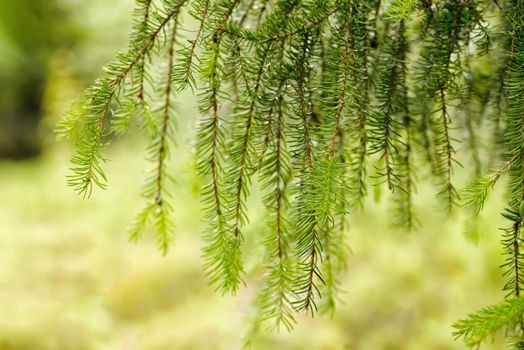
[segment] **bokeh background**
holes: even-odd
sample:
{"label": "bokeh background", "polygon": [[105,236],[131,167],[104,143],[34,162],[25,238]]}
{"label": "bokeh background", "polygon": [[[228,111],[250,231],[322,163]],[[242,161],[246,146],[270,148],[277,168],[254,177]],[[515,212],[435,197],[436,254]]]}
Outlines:
{"label": "bokeh background", "polygon": [[[133,0],[0,0],[0,349],[24,350],[143,349],[239,349],[248,326],[259,271],[256,267],[260,257],[252,254],[247,257],[248,285],[235,297],[218,295],[207,283],[201,269],[200,236],[202,226],[197,195],[200,180],[194,176],[192,137],[197,114],[193,97],[180,97],[179,146],[171,161],[177,183],[174,195],[176,232],[175,247],[164,257],[155,250],[154,242],[146,237],[137,243],[127,241],[125,229],[141,205],[140,187],[147,164],[143,157],[145,144],[138,132],[114,141],[107,151],[109,184],[108,191],[97,191],[89,201],[78,198],[65,184],[71,145],[57,142],[52,131],[61,114],[72,100],[101,73],[101,66],[126,47]],[[342,301],[334,315],[302,316],[293,332],[264,333],[255,344],[254,349],[372,349],[464,349],[465,345],[453,339],[451,324],[472,311],[500,301],[502,281],[498,267],[502,262],[498,227],[504,226],[499,214],[502,204],[500,191],[496,192],[481,218],[472,223],[469,211],[456,211],[449,218],[434,197],[435,189],[422,181],[417,195],[418,211],[422,224],[417,232],[408,233],[392,229],[388,199],[377,202],[371,197],[365,212],[350,213],[351,229],[347,236],[352,253],[343,283]],[[250,233],[263,229],[264,221],[259,210],[253,210],[245,244],[253,251],[257,244]],[[495,339],[483,349],[503,349],[501,339]],[[458,175],[459,181],[469,173],[467,166]],[[479,230],[464,230],[467,222]],[[251,207],[259,205],[255,197]]]}

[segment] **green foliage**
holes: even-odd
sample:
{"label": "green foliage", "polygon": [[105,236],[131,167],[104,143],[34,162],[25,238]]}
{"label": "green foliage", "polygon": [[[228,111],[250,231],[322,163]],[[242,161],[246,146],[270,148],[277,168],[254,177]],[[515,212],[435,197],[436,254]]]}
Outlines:
{"label": "green foliage", "polygon": [[395,0],[390,2],[387,13],[390,17],[402,20],[406,20],[409,19],[412,13],[416,7],[421,1],[417,0]]}
{"label": "green foliage", "polygon": [[[522,327],[522,316],[524,313],[524,298],[513,298],[504,301],[501,304],[488,307],[469,315],[468,319],[461,320],[454,324],[455,331],[454,334],[457,338],[462,338],[467,345],[473,347],[479,345],[490,337],[494,337],[497,332],[504,328],[508,328],[511,333],[515,333],[517,329]],[[517,345],[511,348],[519,348]]]}
{"label": "green foliage", "polygon": [[[171,0],[154,1],[138,0],[129,49],[106,68],[106,74],[81,96],[58,128],[59,134],[77,143],[69,184],[82,195],[90,196],[93,184],[105,188],[102,151],[113,135],[121,134],[134,124],[143,129],[150,142],[149,157],[154,167],[144,187],[145,205],[129,230],[132,240],[140,237],[148,223],[154,223],[159,250],[166,253],[171,244],[174,225],[171,218],[169,157],[176,137],[176,94],[188,88],[199,95],[199,122],[196,148],[197,168],[207,182],[201,193],[207,227],[203,235],[204,268],[211,283],[222,293],[235,293],[246,279],[242,258],[248,213],[247,201],[254,183],[260,184],[267,213],[267,228],[257,235],[263,243],[264,264],[252,334],[268,323],[272,329],[293,327],[296,312],[334,311],[340,288],[339,273],[345,268],[348,250],[345,243],[348,211],[362,207],[371,183],[379,194],[383,184],[393,195],[395,223],[409,230],[417,226],[418,220],[413,200],[418,179],[415,173],[428,171],[440,186],[437,192],[450,210],[461,201],[452,176],[458,164],[459,141],[467,140],[465,154],[473,157],[476,175],[484,169],[483,152],[478,145],[484,116],[497,115],[484,123],[492,127],[496,136],[506,129],[506,144],[494,143],[503,150],[490,156],[490,164],[500,161],[504,166],[476,179],[465,191],[465,204],[481,210],[490,189],[504,173],[509,175],[508,205],[504,215],[512,223],[502,239],[507,259],[504,265],[509,301],[458,324],[468,345],[477,344],[498,328],[512,325],[514,318],[501,318],[493,322],[490,317],[517,312],[524,274],[521,231],[524,193],[523,166],[524,65],[523,4],[518,1],[495,2],[466,0],[438,1],[323,1]],[[196,22],[194,31],[187,35],[179,19],[187,12]],[[499,67],[483,73],[472,63],[477,58]],[[156,61],[164,62],[161,78],[151,78]]]}
{"label": "green foliage", "polygon": [[515,158],[513,158],[504,165],[496,169],[491,169],[484,175],[478,177],[468,186],[463,191],[464,205],[474,208],[477,215],[482,211],[490,190],[492,189],[503,174],[507,172],[514,162]]}

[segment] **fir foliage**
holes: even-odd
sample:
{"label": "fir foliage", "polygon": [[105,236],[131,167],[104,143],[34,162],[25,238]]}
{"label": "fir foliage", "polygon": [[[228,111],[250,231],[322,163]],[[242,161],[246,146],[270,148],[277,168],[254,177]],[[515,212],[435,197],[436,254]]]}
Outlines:
{"label": "fir foliage", "polygon": [[[394,223],[411,231],[418,224],[414,200],[419,174],[429,174],[438,184],[437,192],[449,210],[462,202],[453,177],[461,152],[472,159],[477,177],[462,193],[463,203],[480,213],[490,190],[503,175],[509,178],[505,216],[509,222],[501,237],[507,259],[503,267],[507,300],[500,305],[487,308],[456,324],[456,335],[474,347],[500,329],[508,328],[513,348],[522,348],[522,325],[524,269],[521,230],[524,211],[524,4],[519,0],[423,0],[363,1],[353,0],[137,0],[129,48],[106,67],[104,75],[74,103],[57,128],[59,135],[76,143],[68,185],[85,198],[91,195],[94,187],[106,188],[104,149],[114,136],[123,134],[133,126],[141,129],[149,141],[148,158],[153,164],[143,189],[145,204],[130,227],[130,238],[139,239],[152,224],[159,249],[165,254],[172,245],[174,226],[170,196],[174,176],[168,166],[176,138],[177,94],[189,88],[199,99],[196,158],[199,174],[207,180],[201,191],[206,227],[203,237],[204,268],[210,281],[220,293],[235,293],[247,280],[242,260],[248,215],[247,201],[254,184],[260,185],[268,225],[257,236],[263,244],[263,267],[251,336],[265,327],[291,329],[299,312],[333,311],[341,291],[340,274],[347,264],[347,213],[362,207],[370,186],[389,189],[394,207]],[[487,131],[496,152],[479,147]],[[180,20],[186,15],[193,17],[194,28],[186,28]]]}
{"label": "fir foliage", "polygon": [[[454,335],[463,339],[466,345],[473,347],[479,345],[490,337],[494,337],[498,331],[504,328],[508,328],[513,333],[519,333],[516,330],[520,328],[522,321],[522,316],[524,312],[524,298],[512,298],[501,303],[501,304],[488,307],[470,315],[468,319],[462,320],[455,323],[454,328],[456,328]],[[520,335],[521,339],[522,342],[522,335]]]}

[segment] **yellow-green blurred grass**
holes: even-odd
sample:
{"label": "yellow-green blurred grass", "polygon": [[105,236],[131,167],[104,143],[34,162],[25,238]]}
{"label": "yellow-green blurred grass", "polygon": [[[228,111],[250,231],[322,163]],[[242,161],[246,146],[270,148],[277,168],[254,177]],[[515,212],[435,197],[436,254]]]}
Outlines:
{"label": "yellow-green blurred grass", "polygon": [[[110,161],[107,166],[110,181],[108,191],[96,191],[90,200],[79,199],[66,187],[65,178],[70,150],[65,145],[52,147],[41,159],[17,163],[0,162],[0,349],[46,350],[51,349],[238,349],[249,318],[251,298],[256,289],[252,282],[235,297],[217,295],[207,283],[201,269],[199,232],[202,228],[198,200],[193,193],[194,183],[189,152],[184,147],[173,154],[172,163],[177,185],[174,191],[176,232],[175,245],[166,258],[155,251],[154,240],[147,236],[137,243],[127,242],[125,228],[141,205],[139,187],[147,165],[142,156],[143,145],[132,138],[115,143],[108,151]],[[502,282],[498,266],[501,262],[498,227],[503,224],[498,213],[500,201],[496,200],[487,207],[482,226],[485,233],[476,246],[462,236],[462,223],[467,215],[459,212],[448,220],[433,198],[434,189],[422,185],[417,197],[424,224],[420,232],[406,233],[390,229],[389,203],[376,204],[370,201],[365,213],[351,213],[349,242],[353,251],[344,283],[343,303],[334,316],[302,317],[293,332],[262,336],[255,349],[465,349],[461,343],[453,340],[451,324],[468,313],[499,300]],[[264,229],[263,210],[253,212],[252,223],[246,232],[248,248],[257,247],[251,238],[250,231]],[[501,342],[483,348],[500,349]]]}

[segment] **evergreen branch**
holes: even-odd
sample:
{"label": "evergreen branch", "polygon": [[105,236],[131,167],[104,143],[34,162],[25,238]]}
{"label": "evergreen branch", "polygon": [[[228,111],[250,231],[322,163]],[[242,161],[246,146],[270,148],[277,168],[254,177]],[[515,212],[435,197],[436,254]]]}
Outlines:
{"label": "evergreen branch", "polygon": [[312,51],[311,47],[312,43],[312,39],[310,34],[306,31],[303,35],[300,45],[294,53],[297,56],[293,59],[297,62],[294,71],[295,78],[291,80],[297,84],[294,84],[296,98],[293,100],[294,112],[292,117],[295,121],[293,139],[293,146],[295,157],[296,165],[302,168],[299,176],[301,177],[311,168],[313,160],[313,147],[310,129],[310,120],[313,113],[313,104],[311,101],[312,97],[307,86],[311,83],[309,78],[310,72],[310,66],[308,65],[309,55]]}
{"label": "evergreen branch", "polygon": [[341,9],[337,6],[324,12],[318,10],[310,14],[311,18],[306,17],[302,14],[294,18],[289,18],[287,23],[292,25],[292,29],[284,33],[280,32],[279,28],[275,28],[272,30],[276,33],[259,33],[245,29],[240,28],[231,23],[227,23],[225,26],[218,28],[222,32],[231,35],[243,40],[252,41],[262,43],[266,43],[284,40],[288,38],[317,27],[325,21],[331,16]]}
{"label": "evergreen branch", "polygon": [[121,135],[129,128],[132,123],[133,116],[137,114],[143,113],[147,113],[147,107],[144,107],[146,101],[141,101],[140,99],[130,98],[125,98],[125,100],[120,102],[120,108],[115,112],[111,121],[110,131],[116,135]]}
{"label": "evergreen branch", "polygon": [[522,288],[524,285],[524,269],[522,259],[524,259],[524,255],[520,250],[523,240],[521,237],[522,213],[508,210],[503,214],[505,217],[513,222],[511,228],[505,229],[503,231],[502,243],[506,257],[505,262],[501,267],[501,268],[505,269],[503,276],[508,278],[508,279],[503,289],[508,292],[508,297],[515,296],[520,296]]}
{"label": "evergreen branch", "polygon": [[[506,114],[507,122],[506,142],[509,148],[508,155],[514,157],[515,161],[509,168],[509,175],[510,179],[508,193],[508,206],[503,214],[511,223],[511,227],[504,230],[502,241],[507,261],[501,267],[505,269],[504,275],[508,278],[503,290],[508,291],[508,296],[520,296],[524,283],[524,255],[521,249],[523,241],[521,234],[521,228],[524,215],[524,161],[524,124],[523,120],[524,110],[524,74],[522,70],[524,63],[524,45],[522,21],[524,11],[524,7],[521,3],[520,6],[515,6],[508,15],[512,36],[509,57],[510,57],[506,85],[508,106]],[[521,328],[524,333],[524,323],[521,318]]]}
{"label": "evergreen branch", "polygon": [[420,3],[420,0],[393,0],[389,5],[386,13],[386,17],[402,20],[408,20],[418,4]]}
{"label": "evergreen branch", "polygon": [[446,96],[446,85],[448,85],[451,77],[450,69],[451,61],[451,56],[458,45],[459,33],[462,24],[460,24],[463,7],[460,0],[449,5],[448,13],[454,10],[454,5],[458,5],[458,14],[452,14],[453,18],[453,27],[447,43],[446,53],[442,72],[443,75],[438,83],[438,88],[441,116],[436,130],[439,135],[437,138],[437,153],[440,159],[444,159],[443,163],[439,164],[441,168],[440,172],[445,173],[445,185],[441,193],[446,195],[449,210],[452,207],[458,194],[452,183],[452,164],[455,151],[451,143],[449,125],[451,121],[449,119],[450,117],[447,111]]}
{"label": "evergreen branch", "polygon": [[[227,188],[223,184],[223,173],[224,151],[226,147],[224,143],[224,132],[219,112],[221,80],[223,72],[223,68],[220,59],[222,37],[214,30],[205,42],[206,51],[202,60],[201,73],[203,79],[208,85],[206,90],[202,95],[200,106],[200,111],[209,115],[203,119],[199,129],[197,155],[199,172],[203,175],[210,175],[211,181],[202,190],[202,200],[205,206],[204,213],[208,226],[203,236],[205,243],[203,250],[205,261],[204,268],[211,284],[223,293],[235,293],[239,286],[243,282],[242,275],[244,271],[242,266],[240,249],[241,237],[234,236],[227,217],[226,192]],[[232,1],[225,3],[216,3],[210,18],[217,21],[221,18],[228,19],[239,1]]]}
{"label": "evergreen branch", "polygon": [[[224,78],[232,83],[232,89],[235,103],[241,105],[243,97],[248,99],[253,98],[253,93],[250,85],[251,83],[249,76],[253,75],[254,64],[256,63],[249,57],[245,57],[248,55],[243,55],[243,48],[240,42],[235,38],[227,38],[231,40],[227,48],[231,56],[225,61]],[[245,94],[245,97],[240,95]]]}
{"label": "evergreen branch", "polygon": [[99,152],[104,145],[102,142],[103,131],[100,127],[94,126],[90,126],[76,143],[76,151],[71,160],[72,167],[70,169],[72,174],[68,176],[68,185],[74,189],[82,198],[90,197],[92,191],[93,183],[102,189],[106,189],[106,185],[107,179],[102,168],[102,164],[105,160]]}
{"label": "evergreen branch", "polygon": [[[401,146],[399,154],[399,179],[397,205],[398,214],[396,215],[398,224],[410,231],[417,226],[418,220],[415,214],[413,199],[414,194],[416,191],[416,181],[414,161],[414,157],[412,153],[413,145],[413,121],[411,115],[408,93],[408,88],[406,85],[408,78],[408,69],[406,61],[406,57],[408,49],[404,43],[400,62],[400,76],[402,89],[401,96],[403,107],[403,112],[402,123],[404,134],[405,142],[399,142]],[[398,28],[401,32],[402,40],[404,40],[405,33],[403,28]],[[400,27],[405,25],[401,19]]]}
{"label": "evergreen branch", "polygon": [[436,124],[437,129],[436,130],[438,134],[437,141],[437,155],[444,161],[439,164],[439,172],[443,173],[445,177],[445,182],[444,189],[439,193],[445,195],[448,205],[449,211],[456,202],[455,198],[458,197],[458,193],[455,188],[452,182],[453,163],[455,151],[451,143],[449,120],[449,115],[447,110],[446,97],[444,88],[440,88],[440,107],[441,115],[437,125]]}
{"label": "evergreen branch", "polygon": [[[334,214],[334,221],[328,236],[324,238],[323,247],[324,245],[325,258],[323,263],[325,274],[325,284],[323,294],[325,300],[320,307],[320,311],[329,313],[333,315],[335,311],[336,305],[340,300],[341,288],[341,281],[338,276],[347,268],[347,256],[350,250],[345,240],[347,228],[347,217],[348,207],[349,203],[344,200],[340,205],[340,211]],[[344,152],[340,152],[339,158],[342,176],[346,177],[346,165],[348,161],[345,156]],[[337,190],[339,191],[338,198],[347,198],[348,189],[346,186],[342,186]],[[344,150],[344,138],[341,134],[338,141],[341,149]]]}
{"label": "evergreen branch", "polygon": [[71,140],[69,139],[78,140],[81,136],[81,132],[83,124],[83,120],[84,116],[88,114],[87,101],[85,96],[81,96],[72,103],[68,110],[66,110],[60,121],[57,125],[54,131],[57,136],[58,140]]}
{"label": "evergreen branch", "polygon": [[[397,210],[396,219],[396,223],[409,231],[413,230],[417,226],[419,222],[416,216],[413,200],[414,193],[416,192],[416,182],[414,166],[414,158],[412,153],[413,141],[413,132],[412,121],[408,105],[408,101],[407,90],[403,94],[405,109],[403,119],[404,136],[406,141],[400,152],[399,163],[399,182],[396,200]],[[406,69],[403,73],[406,74]]]}
{"label": "evergreen branch", "polygon": [[[448,109],[449,105],[448,99],[454,94],[459,94],[460,88],[456,85],[455,77],[461,75],[460,53],[468,32],[475,26],[478,18],[475,8],[469,1],[455,0],[446,3],[435,11],[428,9],[427,30],[429,35],[426,39],[426,43],[421,52],[419,64],[420,70],[416,79],[424,91],[421,95],[432,96],[438,108],[432,113],[438,117],[434,123],[427,114],[422,116],[424,121],[423,127],[427,130],[427,126],[431,126],[434,136],[434,142],[424,141],[430,160],[435,159],[434,173],[442,178],[443,187],[439,194],[445,196],[449,210],[458,199],[458,194],[452,182],[453,162],[457,162],[450,132],[451,116]],[[428,103],[422,111],[424,115],[428,113]]]}
{"label": "evergreen branch", "polygon": [[[267,89],[266,93],[267,97],[265,98],[259,98],[259,107],[257,111],[260,119],[265,119],[264,123],[259,123],[260,125],[258,132],[262,137],[261,146],[256,147],[260,149],[257,162],[258,164],[257,168],[261,169],[262,165],[271,142],[271,138],[274,133],[274,116],[276,113],[276,109],[281,108],[281,103],[280,98],[282,98],[284,94],[283,90],[286,84],[288,84],[293,70],[288,67],[283,67],[283,62],[273,76],[268,76],[266,79],[266,84],[271,84],[275,81],[279,81],[278,87],[273,92],[273,89]],[[284,56],[285,52],[286,42],[281,42],[279,51],[281,56]],[[271,57],[265,58],[270,61]],[[251,90],[247,92],[251,95]],[[251,97],[256,99],[256,96]],[[273,55],[272,51],[271,56]]]}
{"label": "evergreen branch", "polygon": [[[349,142],[347,147],[349,172],[351,186],[348,194],[353,207],[362,208],[367,191],[366,182],[366,163],[368,152],[368,120],[375,113],[369,103],[371,78],[368,64],[369,54],[368,50],[369,40],[369,31],[367,27],[368,16],[371,9],[367,4],[361,4],[352,1],[349,8],[348,29],[350,33],[349,38],[349,55],[350,61],[348,65],[352,83],[349,108],[345,113],[350,115],[344,127],[345,132],[341,133],[341,139],[346,133],[350,139],[356,139],[356,142]],[[351,143],[356,143],[355,147]]]}
{"label": "evergreen branch", "polygon": [[170,46],[168,56],[168,68],[169,72],[165,92],[165,97],[160,134],[157,168],[156,189],[156,194],[154,199],[156,206],[156,210],[161,213],[157,220],[157,235],[159,247],[164,254],[166,254],[170,244],[171,238],[170,225],[168,217],[171,208],[166,204],[166,200],[163,195],[165,183],[166,170],[167,144],[171,119],[170,111],[173,86],[172,72],[174,63],[174,48],[176,40],[177,23],[173,23],[173,31],[170,40]]}
{"label": "evergreen branch", "polygon": [[193,71],[195,68],[196,52],[197,45],[201,39],[204,32],[204,28],[210,12],[211,2],[210,0],[197,0],[192,3],[192,11],[189,13],[200,22],[194,39],[189,40],[189,46],[185,47],[178,52],[182,58],[176,66],[175,69],[175,77],[179,85],[179,90],[183,90],[188,84],[193,90],[196,86],[196,82],[193,76]]}
{"label": "evergreen branch", "polygon": [[316,300],[320,294],[319,286],[316,280],[325,285],[325,279],[319,267],[324,249],[323,240],[329,240],[329,235],[333,228],[334,218],[346,208],[345,199],[339,197],[340,189],[345,186],[341,166],[337,159],[327,157],[315,161],[304,182],[304,190],[297,200],[297,209],[300,214],[296,224],[298,234],[297,241],[297,252],[298,266],[300,272],[295,281],[295,292],[300,298],[293,303],[297,311],[305,311],[314,314],[317,310]]}
{"label": "evergreen branch", "polygon": [[295,303],[295,308],[299,311],[303,310],[312,314],[317,311],[316,298],[320,294],[320,290],[315,280],[318,279],[323,285],[327,284],[320,269],[320,263],[323,250],[323,241],[328,242],[336,213],[343,213],[345,209],[345,198],[339,198],[340,193],[345,193],[339,190],[344,187],[344,180],[339,162],[335,157],[335,150],[342,123],[342,116],[346,107],[349,78],[348,74],[349,54],[348,40],[350,33],[347,25],[344,32],[345,40],[342,49],[342,58],[340,63],[339,94],[332,108],[325,112],[329,124],[323,127],[327,144],[326,154],[321,159],[314,161],[310,170],[305,173],[303,188],[298,200],[298,209],[299,215],[297,223],[298,238],[297,243],[297,256],[302,274],[296,278],[296,292],[299,298]]}
{"label": "evergreen branch", "polygon": [[468,316],[468,319],[458,321],[452,326],[457,330],[452,334],[457,338],[462,338],[465,344],[470,347],[476,347],[503,328],[506,328],[511,331],[515,326],[519,324],[521,318],[524,313],[524,298],[520,297],[506,300],[500,304],[488,307]]}
{"label": "evergreen branch", "polygon": [[[152,0],[136,0],[136,7],[134,12],[136,19],[131,36],[132,45],[139,45],[144,40],[143,35],[147,32],[150,16],[152,9]],[[137,62],[138,74],[138,83],[139,87],[138,92],[138,98],[140,104],[145,102],[144,90],[145,91],[144,85],[145,77],[145,64],[146,66],[145,55]]]}
{"label": "evergreen branch", "polygon": [[499,168],[491,168],[485,175],[478,177],[469,185],[463,190],[463,202],[465,206],[474,208],[477,215],[481,212],[483,208],[490,189],[492,189],[501,176],[508,171],[516,160],[515,156]]}
{"label": "evergreen branch", "polygon": [[[204,174],[211,173],[211,182],[203,188],[202,193],[203,201],[206,205],[205,209],[205,215],[210,224],[204,239],[207,244],[204,250],[204,256],[207,260],[204,266],[211,283],[216,285],[224,293],[230,292],[234,293],[242,281],[241,274],[243,273],[236,247],[239,240],[230,235],[224,211],[223,195],[221,189],[221,158],[220,154],[224,147],[223,142],[223,133],[218,112],[218,88],[212,85],[211,90],[212,111],[208,120],[203,121],[200,128],[199,135],[201,145],[197,151],[199,162],[199,171]],[[213,77],[214,84],[218,83]]]}
{"label": "evergreen branch", "polygon": [[271,320],[274,328],[278,330],[282,325],[289,331],[295,322],[293,314],[293,308],[291,302],[295,297],[291,287],[294,275],[294,268],[290,254],[290,235],[285,214],[289,206],[287,195],[287,189],[291,176],[291,171],[285,138],[285,126],[283,106],[283,93],[280,88],[272,97],[276,104],[276,117],[274,128],[273,152],[267,155],[261,170],[264,180],[263,189],[270,191],[264,197],[264,203],[268,207],[271,218],[271,228],[265,242],[267,253],[265,261],[266,271],[263,283],[263,292],[262,302],[259,309],[263,320]]}
{"label": "evergreen branch", "polygon": [[103,106],[103,112],[98,123],[102,126],[110,108],[113,99],[117,93],[120,87],[134,67],[140,63],[152,48],[161,33],[172,19],[177,16],[181,8],[187,0],[169,0],[165,2],[170,6],[158,24],[150,30],[146,38],[138,49],[131,49],[128,53],[119,55],[119,61],[108,65],[106,71],[110,76],[107,80],[102,82],[110,88],[110,91]]}
{"label": "evergreen branch", "polygon": [[212,284],[217,284],[224,294],[231,289],[236,290],[239,280],[239,271],[236,263],[229,265],[235,260],[225,255],[231,242],[223,211],[224,206],[220,186],[220,149],[223,143],[223,131],[220,125],[220,119],[218,113],[218,99],[216,86],[212,86],[210,91],[212,110],[208,119],[202,121],[199,131],[199,147],[197,151],[199,161],[198,167],[201,174],[210,174],[212,181],[202,189],[202,200],[205,205],[204,211],[209,227],[203,237],[206,242],[204,249],[204,257],[206,261],[204,268]]}
{"label": "evergreen branch", "polygon": [[383,173],[381,175],[385,177],[385,181],[389,189],[393,191],[399,185],[397,175],[394,168],[399,153],[397,145],[402,143],[399,141],[401,124],[395,118],[398,114],[403,112],[407,106],[404,105],[406,101],[402,96],[406,88],[403,80],[405,52],[406,48],[404,38],[404,24],[401,20],[396,27],[394,38],[392,42],[388,40],[381,46],[385,47],[382,66],[387,67],[386,71],[381,74],[382,78],[377,88],[377,99],[379,102],[379,112],[374,115],[370,152],[379,154],[384,163]]}
{"label": "evergreen branch", "polygon": [[[104,126],[106,118],[112,113],[111,106],[123,83],[130,73],[153,46],[158,36],[172,18],[177,14],[186,0],[170,1],[170,6],[160,21],[154,25],[152,30],[148,32],[147,38],[139,48],[132,47],[126,54],[120,54],[117,61],[106,68],[106,77],[97,81],[95,85],[84,92],[80,100],[86,105],[82,108],[76,107],[75,117],[67,119],[59,128],[62,135],[81,135],[77,145],[77,150],[71,161],[76,166],[71,169],[73,174],[69,176],[68,184],[72,187],[81,195],[85,197],[91,195],[93,183],[101,188],[105,188],[105,176],[101,167],[103,160],[100,151],[103,145],[102,139],[105,135]],[[77,132],[71,128],[81,128]]]}
{"label": "evergreen branch", "polygon": [[157,243],[159,249],[163,254],[167,254],[172,241],[173,229],[173,224],[171,216],[173,208],[168,201],[169,194],[166,188],[166,180],[171,179],[167,171],[166,161],[169,155],[169,142],[172,138],[174,120],[173,119],[173,74],[175,54],[175,47],[177,34],[178,24],[177,16],[173,17],[172,29],[168,40],[170,44],[167,55],[167,71],[164,89],[162,93],[164,100],[161,107],[158,111],[159,116],[159,121],[156,136],[149,148],[150,159],[157,164],[152,175],[148,178],[144,187],[143,196],[146,198],[147,202],[143,209],[139,212],[129,230],[130,239],[133,240],[140,238],[140,233],[152,218],[155,227]]}
{"label": "evergreen branch", "polygon": [[247,106],[239,106],[239,110],[238,116],[242,118],[238,123],[243,123],[242,128],[237,134],[233,136],[237,141],[237,147],[230,150],[230,154],[232,158],[231,167],[226,180],[232,186],[229,190],[233,195],[229,203],[228,213],[233,221],[232,226],[234,237],[241,237],[241,227],[245,221],[245,206],[244,202],[248,192],[250,173],[253,166],[253,154],[255,153],[253,147],[253,136],[254,120],[256,109],[257,97],[262,84],[262,79],[266,61],[271,51],[271,47],[262,53],[259,64],[249,102]]}
{"label": "evergreen branch", "polygon": [[[478,135],[477,135],[472,114],[473,114],[468,105],[465,109],[466,109],[464,118],[465,120],[465,126],[467,131],[469,135],[468,140],[468,145],[471,152],[471,155],[473,159],[473,163],[475,167],[475,174],[476,176],[480,175],[482,168],[478,146]],[[467,89],[470,90],[471,88]],[[470,91],[467,92],[470,93]]]}
{"label": "evergreen branch", "polygon": [[[477,345],[499,329],[509,326],[510,347],[522,348],[524,329],[522,314],[508,315],[519,305],[524,281],[524,242],[521,231],[524,214],[524,68],[523,4],[514,0],[496,3],[470,0],[433,1],[277,0],[258,2],[253,0],[136,0],[129,49],[106,68],[106,73],[76,101],[56,130],[61,138],[72,138],[76,144],[68,182],[82,197],[90,196],[93,186],[106,187],[102,151],[112,137],[127,131],[137,115],[150,141],[149,160],[155,164],[142,192],[147,201],[130,228],[130,239],[139,239],[149,224],[154,224],[159,249],[166,253],[171,241],[173,227],[169,194],[171,176],[167,164],[175,130],[174,94],[188,86],[199,95],[200,118],[196,153],[198,172],[207,181],[201,192],[206,229],[203,235],[204,269],[212,285],[223,293],[235,293],[244,281],[242,246],[248,214],[247,207],[253,176],[259,175],[269,225],[261,236],[264,248],[263,278],[257,300],[258,314],[253,325],[254,333],[264,324],[290,329],[295,322],[295,311],[333,311],[341,288],[339,274],[348,262],[345,235],[348,209],[363,206],[367,190],[367,161],[375,154],[380,161],[377,173],[393,192],[395,222],[409,229],[417,224],[414,204],[418,167],[415,151],[424,151],[423,164],[429,167],[450,207],[459,199],[451,175],[460,156],[454,135],[465,135],[478,174],[484,159],[499,160],[504,149],[506,163],[480,177],[465,189],[465,204],[481,212],[490,190],[504,173],[509,179],[504,215],[510,223],[502,233],[506,303],[478,312],[472,319],[458,322],[456,336],[464,338],[467,344]],[[186,43],[181,40],[179,19],[186,4],[188,13],[197,21]],[[166,52],[168,68],[159,80],[150,78],[156,57]],[[485,132],[493,134],[491,151],[488,156],[476,139]],[[406,25],[415,11],[423,18]],[[507,25],[494,26],[496,15]],[[408,55],[410,44],[418,49]],[[487,115],[493,122],[481,124]],[[505,143],[499,140],[505,131]]]}

